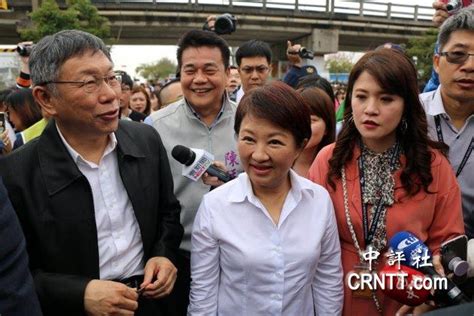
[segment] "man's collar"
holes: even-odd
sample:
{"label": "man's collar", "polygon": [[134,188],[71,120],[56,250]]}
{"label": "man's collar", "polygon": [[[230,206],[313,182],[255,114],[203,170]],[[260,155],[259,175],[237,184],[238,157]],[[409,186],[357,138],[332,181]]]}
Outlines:
{"label": "man's collar", "polygon": [[441,94],[441,90],[442,86],[440,84],[437,89],[431,96],[432,100],[430,100],[429,105],[426,110],[427,114],[433,116],[439,115],[442,114],[447,115],[444,106]]}
{"label": "man's collar", "polygon": [[[38,156],[40,168],[44,177],[44,182],[49,195],[53,195],[83,176],[79,170],[71,155],[62,140],[55,125],[55,119],[50,119],[42,134],[38,139]],[[119,157],[128,156],[137,158],[141,158],[145,157],[145,153],[139,149],[129,131],[120,126],[127,124],[139,124],[119,120],[119,126],[115,134],[117,142],[117,149]]]}
{"label": "man's collar", "polygon": [[[79,162],[82,162],[88,164],[88,165],[92,164],[88,161],[77,152],[67,141],[64,137],[59,127],[56,122],[55,126],[62,141],[66,148],[68,152],[71,156],[76,164]],[[110,133],[108,136],[108,141],[105,149],[101,159],[110,153],[114,151],[117,145],[117,141],[116,137],[114,133]]]}
{"label": "man's collar", "polygon": [[[230,103],[231,102],[226,92],[224,92],[222,99],[221,107],[213,122],[212,126],[221,118],[224,112],[228,112],[231,110]],[[189,109],[190,113],[196,118],[200,120],[201,120],[201,118],[199,114],[188,101],[186,98],[183,98],[185,106]]]}

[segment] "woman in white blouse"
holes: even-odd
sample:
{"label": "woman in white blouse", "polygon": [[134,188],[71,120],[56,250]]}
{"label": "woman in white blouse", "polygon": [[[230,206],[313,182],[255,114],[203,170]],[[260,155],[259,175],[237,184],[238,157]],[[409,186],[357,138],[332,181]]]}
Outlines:
{"label": "woman in white blouse", "polygon": [[326,190],[295,173],[290,169],[311,135],[309,110],[299,95],[288,86],[280,82],[274,82],[246,93],[237,110],[234,128],[238,138],[238,150],[245,172],[236,179],[216,189],[204,196],[195,220],[192,236],[191,270],[192,278],[188,315],[339,315],[342,309],[343,293],[342,272],[339,240],[332,202]]}

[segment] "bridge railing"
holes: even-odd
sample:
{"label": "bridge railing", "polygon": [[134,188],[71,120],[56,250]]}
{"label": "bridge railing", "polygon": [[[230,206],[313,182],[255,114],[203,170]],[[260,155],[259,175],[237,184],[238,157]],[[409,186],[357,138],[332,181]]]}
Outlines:
{"label": "bridge railing", "polygon": [[329,14],[335,14],[339,13],[352,15],[372,17],[377,17],[389,19],[398,18],[414,20],[431,20],[434,11],[431,6],[421,6],[417,5],[389,3],[375,0],[371,1],[363,0],[216,0],[117,0],[92,0],[92,3],[101,4],[152,4],[156,5],[165,4],[211,5],[218,5],[234,7],[246,7],[266,9],[273,9],[292,10],[298,12],[321,12]]}

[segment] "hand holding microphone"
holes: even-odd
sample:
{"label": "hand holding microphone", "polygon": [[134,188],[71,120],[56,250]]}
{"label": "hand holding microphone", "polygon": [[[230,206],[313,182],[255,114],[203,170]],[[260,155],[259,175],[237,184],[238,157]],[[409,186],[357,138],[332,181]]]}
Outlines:
{"label": "hand holding microphone", "polygon": [[[212,187],[217,187],[225,183],[216,176],[213,176],[206,172],[202,175],[201,180],[202,180],[204,184],[209,185]],[[215,167],[225,172],[227,171],[226,167],[224,163],[220,161],[214,161],[213,164]]]}
{"label": "hand holding microphone", "polygon": [[[390,241],[390,247],[396,252],[402,252],[407,261],[401,261],[401,263],[438,279],[443,275],[441,261],[439,256],[433,256],[433,262],[430,260],[425,260],[420,265],[420,256],[430,256],[431,254],[427,246],[422,243],[417,237],[409,232],[403,231],[405,232],[400,232],[394,235]],[[449,305],[455,305],[469,302],[469,300],[453,282],[446,278],[446,288],[437,289],[437,297],[439,297]],[[433,267],[434,264],[440,268],[436,269],[440,272],[439,274]]]}
{"label": "hand holding microphone", "polygon": [[202,177],[206,173],[212,176],[217,178],[224,183],[229,181],[233,178],[226,172],[214,166],[214,156],[206,151],[199,149],[191,149],[187,147],[180,145],[176,145],[172,150],[172,156],[179,162],[183,164],[183,176],[184,176],[194,181],[196,181]]}

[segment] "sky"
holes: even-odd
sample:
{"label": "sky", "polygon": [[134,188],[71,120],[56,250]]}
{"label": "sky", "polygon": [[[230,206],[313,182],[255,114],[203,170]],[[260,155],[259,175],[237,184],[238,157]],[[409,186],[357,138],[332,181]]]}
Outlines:
{"label": "sky", "polygon": [[[115,45],[112,49],[112,57],[117,69],[126,71],[132,75],[136,75],[134,70],[141,64],[155,62],[164,57],[175,60],[176,56],[176,46],[129,45]],[[414,5],[431,6],[433,0],[410,0],[409,4]],[[375,0],[366,2],[388,3],[390,2],[394,4],[408,4],[407,0]],[[216,0],[205,0],[205,3],[222,3],[222,1]],[[0,48],[5,47],[12,47],[10,46],[4,46],[0,45]],[[203,2],[203,0],[198,1]],[[352,0],[355,1],[359,0]]]}

